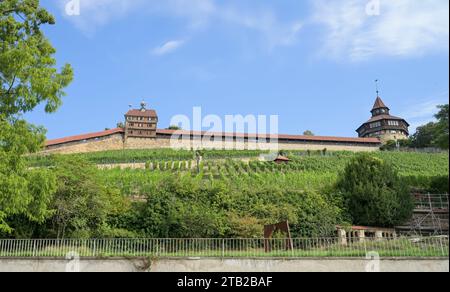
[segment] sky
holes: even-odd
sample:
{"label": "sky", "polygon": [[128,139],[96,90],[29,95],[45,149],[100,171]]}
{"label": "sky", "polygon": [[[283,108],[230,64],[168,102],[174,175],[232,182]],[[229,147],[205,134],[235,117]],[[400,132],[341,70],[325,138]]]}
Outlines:
{"label": "sky", "polygon": [[438,104],[448,103],[449,85],[449,0],[196,0],[41,0],[41,5],[54,14],[58,24],[44,28],[45,33],[57,50],[56,57],[59,67],[70,62],[75,72],[73,83],[67,88],[62,107],[54,114],[45,114],[42,106],[25,116],[29,122],[47,127],[49,139],[99,131],[115,127],[131,104],[136,108],[144,98],[149,107],[158,110],[160,128],[168,127],[172,118],[178,114],[192,116],[193,107],[201,106],[203,115],[279,115],[279,134],[301,134],[306,130],[311,130],[317,135],[354,137],[359,126],[368,119],[376,96],[374,79],[379,79],[380,95],[390,108],[392,114],[407,119],[413,132],[417,126],[432,120]]}

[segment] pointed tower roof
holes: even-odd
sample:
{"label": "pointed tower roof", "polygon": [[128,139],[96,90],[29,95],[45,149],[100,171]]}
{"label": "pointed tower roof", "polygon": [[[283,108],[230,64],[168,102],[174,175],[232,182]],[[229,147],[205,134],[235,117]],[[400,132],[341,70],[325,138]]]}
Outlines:
{"label": "pointed tower roof", "polygon": [[382,99],[378,96],[373,107],[372,111],[378,109],[383,108],[387,108],[389,109],[385,104]]}

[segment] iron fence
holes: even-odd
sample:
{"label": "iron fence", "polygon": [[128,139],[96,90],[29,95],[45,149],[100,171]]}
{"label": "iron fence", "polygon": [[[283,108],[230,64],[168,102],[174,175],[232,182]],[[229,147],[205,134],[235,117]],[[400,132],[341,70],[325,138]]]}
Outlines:
{"label": "iron fence", "polygon": [[91,239],[87,240],[77,239],[36,239],[14,240],[6,239],[0,240],[0,258],[11,257],[65,257],[69,255],[83,257],[105,258],[110,257],[147,257],[170,258],[210,257],[231,258],[290,258],[313,257],[365,257],[369,253],[375,253],[382,257],[449,257],[449,242],[448,237],[431,237],[425,238],[417,237],[415,238],[380,239],[369,238],[354,240],[349,240],[341,238],[314,238],[284,239],[152,239]]}

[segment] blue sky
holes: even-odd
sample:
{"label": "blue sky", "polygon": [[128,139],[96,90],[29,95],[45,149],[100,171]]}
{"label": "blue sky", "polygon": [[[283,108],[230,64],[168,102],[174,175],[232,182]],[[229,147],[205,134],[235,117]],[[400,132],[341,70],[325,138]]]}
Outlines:
{"label": "blue sky", "polygon": [[394,114],[406,118],[415,127],[432,119],[436,104],[448,103],[449,85],[449,2],[445,0],[318,0],[221,0],[80,0],[80,15],[67,15],[66,4],[74,0],[41,0],[41,4],[56,16],[57,25],[45,28],[45,32],[56,48],[58,64],[69,63],[74,67],[75,79],[68,89],[63,105],[58,112],[50,115],[44,113],[41,107],[26,116],[29,121],[47,127],[49,139],[113,128],[123,117],[130,103],[136,106],[144,99],[159,112],[161,128],[167,127],[172,117],[179,114],[192,115],[193,106],[201,106],[204,114],[279,115],[279,133],[300,134],[309,129],[318,135],[355,136],[355,129],[369,118],[375,95],[374,79],[381,79],[381,95]]}

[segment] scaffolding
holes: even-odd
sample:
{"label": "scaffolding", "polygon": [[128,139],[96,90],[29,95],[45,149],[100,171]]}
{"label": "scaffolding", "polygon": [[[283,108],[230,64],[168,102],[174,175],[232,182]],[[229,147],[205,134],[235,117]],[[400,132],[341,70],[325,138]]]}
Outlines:
{"label": "scaffolding", "polygon": [[421,236],[428,235],[448,235],[449,231],[449,194],[414,194],[415,202],[415,208],[413,216],[409,223],[405,226],[396,228],[402,233],[406,233],[410,235],[417,235]]}

